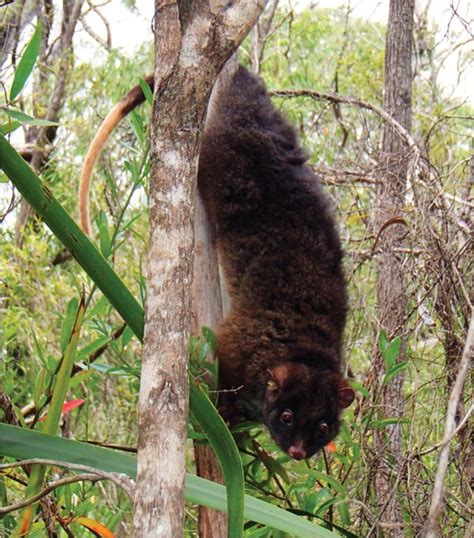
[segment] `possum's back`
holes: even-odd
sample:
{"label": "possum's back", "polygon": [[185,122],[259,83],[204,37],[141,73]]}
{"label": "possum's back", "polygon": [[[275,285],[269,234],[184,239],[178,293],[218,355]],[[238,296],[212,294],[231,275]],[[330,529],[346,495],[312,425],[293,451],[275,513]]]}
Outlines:
{"label": "possum's back", "polygon": [[306,154],[299,144],[294,130],[273,105],[261,81],[243,68],[239,68],[233,78],[223,86],[216,99],[214,112],[206,127],[200,154],[199,181],[200,190],[207,208],[216,226],[219,251],[227,281],[232,290],[233,308],[271,310],[326,313],[343,326],[346,308],[346,291],[341,266],[342,253],[335,225],[326,196],[321,189],[318,180],[306,163]]}

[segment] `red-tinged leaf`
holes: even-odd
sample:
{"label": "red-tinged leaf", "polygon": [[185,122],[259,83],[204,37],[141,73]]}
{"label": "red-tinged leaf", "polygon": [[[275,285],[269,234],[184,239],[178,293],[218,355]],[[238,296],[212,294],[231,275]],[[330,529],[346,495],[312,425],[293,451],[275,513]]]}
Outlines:
{"label": "red-tinged leaf", "polygon": [[74,522],[78,523],[89,529],[95,536],[102,538],[115,538],[115,535],[106,527],[102,524],[95,520],[85,517],[81,516],[74,519]]}
{"label": "red-tinged leaf", "polygon": [[62,408],[62,414],[65,414],[76,408],[81,406],[85,401],[84,399],[75,399],[77,400],[72,400],[64,403],[63,407]]}
{"label": "red-tinged leaf", "polygon": [[335,442],[331,441],[325,447],[328,452],[332,453],[336,452],[336,446]]}
{"label": "red-tinged leaf", "polygon": [[[85,401],[84,399],[75,399],[77,400],[72,400],[64,403],[62,407],[61,413],[62,415],[66,414],[72,410],[82,405]],[[40,422],[46,420],[46,419],[48,415],[46,414],[39,419]]]}

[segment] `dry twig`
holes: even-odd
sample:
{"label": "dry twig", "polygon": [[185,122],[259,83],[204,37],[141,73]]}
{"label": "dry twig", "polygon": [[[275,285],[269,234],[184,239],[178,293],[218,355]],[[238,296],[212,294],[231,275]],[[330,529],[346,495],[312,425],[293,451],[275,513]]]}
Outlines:
{"label": "dry twig", "polygon": [[40,464],[61,467],[72,470],[78,470],[83,471],[89,474],[93,474],[101,479],[106,479],[111,481],[119,487],[123,489],[132,500],[134,497],[135,485],[134,481],[124,474],[108,472],[89,466],[56,460],[39,458],[33,458],[14,462],[0,464],[0,470],[27,465]]}
{"label": "dry twig", "polygon": [[449,398],[443,442],[443,447],[440,453],[438,469],[433,490],[430,508],[424,531],[425,538],[434,538],[437,536],[436,527],[437,517],[441,513],[444,493],[444,480],[449,462],[450,446],[449,442],[456,427],[456,413],[461,396],[466,376],[471,362],[474,356],[474,316],[471,315],[471,319],[462,357],[459,366],[458,373]]}

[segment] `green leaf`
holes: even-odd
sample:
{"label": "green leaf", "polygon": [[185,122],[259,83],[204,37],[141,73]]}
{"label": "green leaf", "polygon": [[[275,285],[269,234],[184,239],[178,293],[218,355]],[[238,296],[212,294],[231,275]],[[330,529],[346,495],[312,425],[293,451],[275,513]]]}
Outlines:
{"label": "green leaf", "polygon": [[386,332],[383,328],[380,332],[378,344],[379,344],[379,349],[382,354],[383,355],[388,346],[389,342]]}
{"label": "green leaf", "polygon": [[83,361],[85,360],[103,346],[107,344],[112,340],[112,336],[103,336],[98,338],[83,348],[77,353],[76,357],[76,361]]}
{"label": "green leaf", "polygon": [[44,393],[44,389],[46,373],[45,369],[41,369],[38,374],[35,382],[32,396],[37,410],[40,406],[40,398]]}
{"label": "green leaf", "polygon": [[128,325],[127,326],[124,331],[121,338],[122,346],[124,348],[127,346],[131,339],[133,335],[133,333]]}
{"label": "green leaf", "polygon": [[408,361],[403,361],[401,362],[396,364],[388,371],[386,373],[383,378],[382,386],[386,386],[393,378],[399,374],[408,367],[409,364]]}
{"label": "green leaf", "polygon": [[379,420],[374,421],[369,425],[374,428],[381,429],[389,425],[398,424],[409,424],[409,420],[405,418],[395,417],[391,418],[387,418]]}
{"label": "green leaf", "polygon": [[9,108],[4,110],[5,113],[14,119],[19,121],[23,124],[24,123],[35,126],[58,126],[60,123],[42,119],[34,118],[23,112],[18,110]]}
{"label": "green leaf", "polygon": [[16,121],[11,121],[8,123],[4,124],[0,124],[0,133],[4,135],[8,134],[12,132],[22,125],[22,122]]}
{"label": "green leaf", "polygon": [[138,165],[136,161],[135,160],[129,161],[128,160],[124,162],[124,166],[129,173],[130,173],[133,178],[138,178],[140,174],[140,170]]}
{"label": "green leaf", "polygon": [[191,378],[190,383],[190,404],[192,412],[205,432],[211,446],[215,452],[223,471],[227,492],[228,521],[229,537],[241,537],[243,530],[244,486],[244,477],[241,459],[236,443],[223,420],[209,399]]}
{"label": "green leaf", "polygon": [[48,355],[47,360],[47,370],[52,374],[53,374],[57,371],[59,363],[60,363],[61,359],[53,356],[52,355]]}
{"label": "green leaf", "polygon": [[216,347],[216,337],[213,331],[209,328],[205,326],[201,327],[202,334],[204,338],[211,348],[212,351],[215,351]]}
{"label": "green leaf", "polygon": [[38,21],[35,31],[23,54],[21,59],[16,69],[12,85],[10,91],[10,100],[14,100],[22,90],[27,81],[36,62],[40,49],[42,34],[42,26],[41,21]]}
{"label": "green leaf", "polygon": [[60,344],[61,348],[61,352],[64,353],[65,351],[71,336],[72,330],[76,317],[78,309],[78,302],[76,298],[72,298],[67,307],[66,313],[63,320],[61,328]]}
{"label": "green leaf", "polygon": [[151,89],[149,85],[144,79],[139,79],[139,84],[142,90],[146,100],[151,106],[153,102],[153,94]]}
{"label": "green leaf", "polygon": [[90,377],[92,376],[93,372],[92,370],[88,369],[75,374],[70,380],[69,385],[69,390],[73,389],[83,383],[87,382]]}
{"label": "green leaf", "polygon": [[144,126],[142,118],[138,112],[134,111],[130,114],[130,121],[132,125],[135,134],[140,144],[143,144],[144,140]]}
{"label": "green leaf", "polygon": [[352,388],[356,391],[360,393],[366,398],[368,399],[370,396],[369,391],[360,383],[352,379],[349,379],[349,383]]}
{"label": "green leaf", "polygon": [[[136,480],[136,457],[131,455],[81,442],[75,441],[5,424],[0,424],[0,455],[21,459],[25,459],[35,457],[86,465],[110,472],[122,473]],[[245,495],[244,514],[245,518],[300,538],[336,538],[337,534],[266,502]],[[227,508],[226,490],[224,486],[187,473],[185,484],[185,501],[223,511]]]}
{"label": "green leaf", "polygon": [[395,364],[398,357],[400,353],[402,343],[402,339],[399,336],[390,341],[383,352],[383,356],[387,371]]}
{"label": "green leaf", "polygon": [[44,354],[41,346],[37,339],[36,333],[32,325],[31,328],[33,339],[33,344],[35,351],[35,352],[41,363],[43,367],[47,369],[48,368],[47,361],[44,356]]}
{"label": "green leaf", "polygon": [[107,217],[104,211],[101,210],[97,219],[97,223],[99,231],[100,244],[100,248],[103,255],[106,259],[110,256],[111,252],[111,242],[108,225]]}
{"label": "green leaf", "polygon": [[332,476],[314,469],[310,471],[321,483],[329,485],[331,489],[335,490],[338,494],[338,497],[334,497],[338,502],[337,508],[340,514],[342,522],[349,526],[350,524],[350,516],[347,502],[342,502],[346,496],[345,488],[336,478]]}
{"label": "green leaf", "polygon": [[[55,381],[53,393],[46,420],[44,426],[44,431],[49,434],[55,433],[58,428],[63,406],[68,388],[69,381],[71,374],[79,337],[79,333],[82,323],[85,310],[84,299],[82,298],[79,308],[72,299],[68,306],[68,312],[65,318],[69,316],[70,312],[74,312],[73,326],[70,332],[66,348]],[[40,491],[43,480],[47,470],[45,465],[39,464],[32,467],[24,497],[27,499],[33,496]],[[32,524],[38,503],[33,503],[23,508],[18,519],[17,529],[26,534],[29,530]]]}
{"label": "green leaf", "polygon": [[[53,393],[49,408],[44,431],[47,433],[55,433],[57,430],[66,396],[73,367],[79,338],[79,333],[82,326],[85,310],[84,297],[82,297],[80,303],[75,299],[71,300],[68,305],[62,332],[62,337],[67,333],[66,347],[65,345],[64,354],[55,378]],[[69,328],[69,319],[72,316],[72,322]]]}

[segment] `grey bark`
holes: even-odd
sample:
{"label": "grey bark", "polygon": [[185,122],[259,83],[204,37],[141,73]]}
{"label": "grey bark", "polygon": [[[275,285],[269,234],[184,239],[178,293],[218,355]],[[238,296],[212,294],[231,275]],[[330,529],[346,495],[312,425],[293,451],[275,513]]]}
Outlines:
{"label": "grey bark", "polygon": [[[381,252],[377,267],[377,301],[380,328],[384,328],[390,339],[398,335],[403,336],[407,302],[403,247],[404,226],[400,223],[384,227],[391,219],[404,218],[404,201],[410,152],[408,147],[389,123],[385,123],[383,127],[381,165],[385,180],[377,189],[375,222],[377,231],[382,231],[378,237],[378,246]],[[389,16],[386,43],[385,62],[384,109],[409,132],[411,125],[411,89],[412,83],[411,54],[414,7],[414,0],[390,0]],[[402,438],[400,426],[394,425],[376,434],[376,450],[378,458],[375,481],[378,507],[385,509],[380,515],[381,521],[393,528],[392,536],[403,536],[403,525],[397,492],[393,487],[398,473],[402,472]],[[403,398],[402,394],[403,376],[399,375],[381,392],[381,412],[387,417],[401,417],[403,413]],[[376,365],[379,378],[384,374],[383,361],[377,355]],[[403,350],[398,360],[402,360]]]}
{"label": "grey bark", "polygon": [[263,6],[253,0],[226,2],[177,1],[155,0],[155,96],[153,109],[151,142],[152,168],[150,187],[150,239],[145,334],[139,404],[139,426],[137,487],[133,518],[133,537],[177,537],[183,535],[185,458],[188,404],[187,348],[192,324],[191,316],[196,182],[200,136],[211,90],[223,65],[253,26]]}

